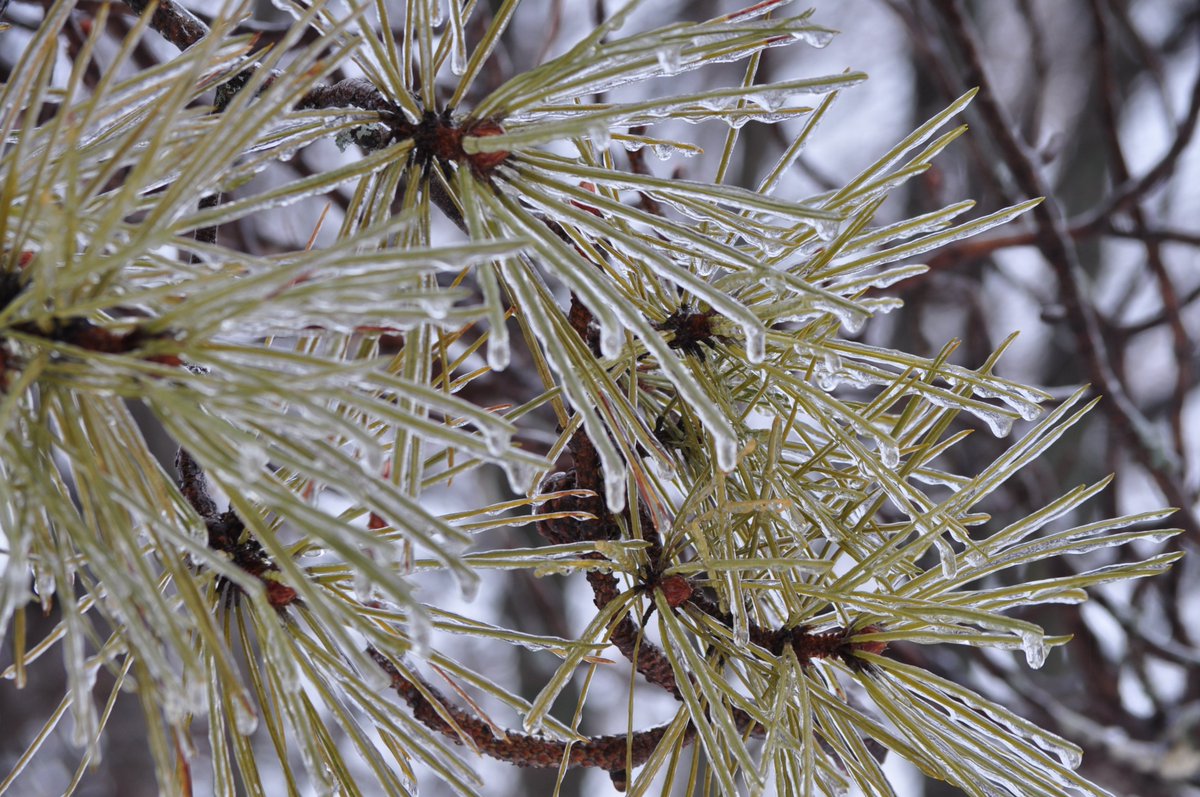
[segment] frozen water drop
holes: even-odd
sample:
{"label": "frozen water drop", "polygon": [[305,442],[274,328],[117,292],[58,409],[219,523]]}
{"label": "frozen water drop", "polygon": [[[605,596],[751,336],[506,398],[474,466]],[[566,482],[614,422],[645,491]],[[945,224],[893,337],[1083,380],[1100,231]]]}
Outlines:
{"label": "frozen water drop", "polygon": [[713,440],[718,468],[722,471],[727,473],[733,471],[737,464],[737,441],[733,436],[713,431]]}
{"label": "frozen water drop", "polygon": [[1056,745],[1054,751],[1058,756],[1062,764],[1066,767],[1072,770],[1076,770],[1082,765],[1083,758],[1082,750],[1074,745]]}
{"label": "frozen water drop", "polygon": [[1034,669],[1041,669],[1047,657],[1048,647],[1041,632],[1033,631],[1027,631],[1021,633],[1021,646],[1029,666]]}
{"label": "frozen water drop", "polygon": [[766,334],[761,325],[748,323],[743,328],[743,333],[745,337],[745,348],[748,361],[752,364],[760,364],[764,361],[766,352]]}
{"label": "frozen water drop", "polygon": [[812,223],[812,227],[817,238],[822,241],[832,241],[838,234],[840,226],[838,222],[824,219],[815,219]]}
{"label": "frozen water drop", "polygon": [[1011,431],[1013,421],[1012,417],[1001,412],[986,412],[978,409],[974,414],[981,418],[988,426],[993,435],[998,438],[1002,438],[1008,435]]}
{"label": "frozen water drop", "polygon": [[487,350],[487,361],[489,368],[495,371],[502,371],[509,367],[511,355],[507,332],[501,333],[494,328],[489,339]]}
{"label": "frozen water drop", "polygon": [[740,648],[746,648],[750,642],[750,637],[748,625],[744,619],[744,612],[735,619],[735,626],[733,632],[733,641],[735,645]]}
{"label": "frozen water drop", "polygon": [[269,456],[266,450],[258,444],[245,442],[237,448],[236,454],[237,458],[236,465],[239,477],[247,481],[255,481],[269,462]]}
{"label": "frozen water drop", "polygon": [[430,20],[430,24],[434,27],[439,27],[444,23],[446,15],[446,11],[441,0],[432,0],[429,2]]}
{"label": "frozen water drop", "polygon": [[509,430],[501,426],[488,424],[481,427],[485,440],[488,451],[493,457],[501,457],[508,447],[511,439]]}
{"label": "frozen water drop", "polygon": [[624,331],[617,323],[609,323],[607,324],[602,324],[600,330],[600,348],[602,356],[606,358],[614,358],[620,355],[624,342]]}
{"label": "frozen water drop", "polygon": [[604,470],[605,499],[610,512],[618,513],[624,510],[626,503],[626,473],[624,467],[615,467],[610,462]]}
{"label": "frozen water drop", "polygon": [[415,610],[410,612],[409,619],[408,635],[415,655],[422,656],[428,651],[432,633],[432,625],[428,616],[423,611]]}
{"label": "frozen water drop", "polygon": [[887,469],[894,469],[898,467],[900,463],[900,454],[899,449],[895,443],[889,440],[879,438],[876,442],[878,451],[880,455],[881,462]]}
{"label": "frozen water drop", "polygon": [[529,463],[505,459],[501,463],[510,487],[515,493],[524,494],[532,487],[533,479],[537,472],[537,467]]}
{"label": "frozen water drop", "polygon": [[590,129],[588,137],[597,150],[603,150],[608,148],[611,142],[611,129],[606,125],[598,125]]}
{"label": "frozen water drop", "polygon": [[451,52],[450,64],[451,72],[458,77],[465,73],[468,59],[465,46],[460,38],[457,38]]}
{"label": "frozen water drop", "polygon": [[835,35],[833,31],[816,29],[797,31],[791,34],[792,38],[796,40],[818,49],[826,47],[833,39]]}
{"label": "frozen water drop", "polygon": [[682,61],[682,54],[680,46],[676,45],[659,48],[655,54],[659,64],[661,71],[664,76],[670,76],[675,74],[679,71]]}
{"label": "frozen water drop", "polygon": [[941,536],[937,536],[932,539],[940,554],[940,561],[943,577],[947,579],[952,579],[956,577],[958,564],[956,555],[950,545]]}
{"label": "frozen water drop", "polygon": [[477,574],[472,571],[463,571],[455,568],[452,572],[455,574],[463,600],[468,603],[472,603],[478,596],[481,588],[481,580]]}
{"label": "frozen water drop", "polygon": [[241,692],[231,702],[235,730],[243,736],[251,736],[258,727],[258,715],[254,708],[249,693]]}

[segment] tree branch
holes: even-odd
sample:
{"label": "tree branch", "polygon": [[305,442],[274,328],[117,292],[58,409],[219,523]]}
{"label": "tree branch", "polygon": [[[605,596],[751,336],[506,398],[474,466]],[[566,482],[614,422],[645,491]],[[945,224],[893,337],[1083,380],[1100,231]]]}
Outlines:
{"label": "tree branch", "polygon": [[[1094,387],[1107,398],[1101,406],[1137,460],[1151,475],[1170,503],[1180,508],[1181,524],[1193,540],[1200,541],[1200,526],[1191,507],[1192,501],[1183,485],[1181,464],[1164,445],[1157,432],[1132,401],[1113,370],[1095,311],[1086,298],[1079,279],[1080,265],[1059,207],[1025,147],[1018,139],[1007,113],[998,101],[984,68],[976,35],[963,13],[961,0],[931,0],[946,24],[950,41],[958,51],[964,65],[964,80],[981,88],[974,105],[1020,190],[1028,197],[1046,197],[1032,212],[1037,230],[1037,244],[1055,272],[1062,301],[1080,354]],[[1159,171],[1157,167],[1140,182],[1153,183]]]}

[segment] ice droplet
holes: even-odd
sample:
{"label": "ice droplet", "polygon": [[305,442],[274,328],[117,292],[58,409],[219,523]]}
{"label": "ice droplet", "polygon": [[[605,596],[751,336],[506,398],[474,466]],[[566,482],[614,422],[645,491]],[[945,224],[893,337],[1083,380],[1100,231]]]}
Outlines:
{"label": "ice droplet", "polygon": [[510,363],[511,355],[507,326],[499,325],[493,327],[490,331],[487,348],[487,362],[490,369],[497,371],[504,371]]}
{"label": "ice droplet", "polygon": [[882,464],[889,469],[894,469],[898,467],[900,463],[900,454],[899,449],[895,443],[889,440],[882,438],[877,438],[876,443]]}
{"label": "ice droplet", "polygon": [[525,494],[531,487],[538,468],[533,464],[505,459],[501,463],[510,487],[515,493]]}
{"label": "ice droplet", "polygon": [[734,618],[733,639],[734,645],[740,648],[746,648],[750,642],[750,638],[748,618],[745,610],[735,612]]}
{"label": "ice droplet", "polygon": [[607,150],[611,142],[611,130],[607,125],[601,124],[594,127],[589,130],[588,136],[596,150]]}
{"label": "ice droplet", "polygon": [[973,410],[973,414],[981,418],[989,428],[993,435],[998,438],[1006,437],[1011,431],[1013,423],[1012,417],[1000,412],[987,412],[980,410]]}
{"label": "ice droplet", "polygon": [[466,72],[467,56],[465,45],[461,38],[456,38],[451,52],[450,63],[450,68],[453,75],[460,76]]}
{"label": "ice droplet", "polygon": [[826,47],[833,39],[835,35],[833,31],[814,29],[792,32],[791,37],[796,40],[818,49]]}
{"label": "ice droplet", "polygon": [[932,539],[939,551],[941,568],[943,577],[947,579],[954,579],[957,574],[957,558],[951,546],[940,536],[936,536]]}
{"label": "ice droplet", "polygon": [[760,364],[764,361],[766,352],[766,333],[760,324],[749,324],[743,325],[743,332],[745,339],[745,348],[748,361],[752,364]]}
{"label": "ice droplet", "polygon": [[820,219],[814,219],[811,223],[812,228],[817,238],[822,241],[832,241],[838,234],[840,227],[839,222]]}
{"label": "ice droplet", "polygon": [[477,574],[473,571],[464,571],[457,569],[452,570],[460,589],[460,593],[464,602],[471,603],[477,598],[481,587],[481,580]]}
{"label": "ice droplet", "polygon": [[408,632],[409,640],[412,645],[413,653],[418,656],[422,656],[428,651],[432,633],[432,626],[429,617],[422,611],[415,609],[410,612],[408,617],[409,623]]}
{"label": "ice droplet", "polygon": [[511,438],[509,431],[505,428],[501,426],[496,426],[488,424],[480,427],[485,440],[485,444],[489,452],[492,456],[501,457],[509,445]]}
{"label": "ice droplet", "polygon": [[1073,745],[1055,745],[1052,750],[1059,757],[1062,764],[1066,767],[1072,770],[1078,769],[1081,765],[1083,761],[1083,755],[1081,749]]}
{"label": "ice droplet", "polygon": [[236,465],[239,477],[247,481],[256,481],[258,477],[269,461],[269,456],[266,450],[260,445],[246,442],[239,446],[236,453],[237,457]]}
{"label": "ice droplet", "polygon": [[672,145],[666,144],[653,144],[650,149],[658,161],[669,161],[674,155],[682,153],[685,157],[689,157],[695,154],[693,151],[681,149]]}
{"label": "ice droplet", "polygon": [[53,575],[48,568],[37,568],[35,577],[34,590],[40,599],[41,607],[45,615],[49,616],[52,612],[53,604],[52,600],[55,593],[56,583]]}
{"label": "ice droplet", "polygon": [[682,62],[682,55],[681,48],[677,45],[663,47],[657,50],[655,54],[662,72],[663,76],[670,76],[676,74],[680,69]]}
{"label": "ice droplet", "polygon": [[430,20],[430,24],[434,27],[439,27],[445,22],[446,11],[441,0],[432,0],[429,2]]}
{"label": "ice droplet", "polygon": [[247,692],[241,692],[231,701],[235,730],[243,736],[251,736],[258,727],[258,715],[253,706],[250,696]]}
{"label": "ice droplet", "polygon": [[713,429],[712,434],[718,468],[724,472],[730,472],[734,470],[737,464],[737,443],[736,438]]}
{"label": "ice droplet", "polygon": [[1029,631],[1021,633],[1021,646],[1029,666],[1034,669],[1040,669],[1044,664],[1047,657],[1048,647],[1041,632],[1033,631]]}
{"label": "ice droplet", "polygon": [[600,347],[601,353],[604,358],[614,358],[620,355],[624,342],[624,331],[617,323],[609,323],[607,324],[602,324],[600,330]]}
{"label": "ice droplet", "polygon": [[626,472],[624,467],[616,467],[611,463],[607,463],[604,472],[605,500],[611,512],[618,513],[624,510],[626,503]]}

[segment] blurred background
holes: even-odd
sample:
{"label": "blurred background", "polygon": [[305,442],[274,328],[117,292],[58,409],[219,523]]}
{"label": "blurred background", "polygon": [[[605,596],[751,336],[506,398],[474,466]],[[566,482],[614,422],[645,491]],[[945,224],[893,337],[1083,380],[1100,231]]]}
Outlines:
{"label": "blurred background", "polygon": [[[1186,531],[1160,547],[1196,552],[1200,545],[1200,390],[1200,152],[1196,131],[1200,105],[1200,5],[1188,0],[995,0],[955,3],[926,0],[808,0],[816,22],[843,31],[824,49],[799,46],[766,51],[759,81],[863,69],[871,80],[844,92],[777,194],[798,199],[842,184],[972,85],[984,89],[964,117],[972,129],[938,158],[933,169],[895,194],[877,218],[881,225],[971,198],[978,216],[1035,195],[1045,195],[1050,222],[1027,216],[986,236],[960,242],[925,257],[929,273],[887,289],[906,306],[867,325],[861,336],[870,342],[933,357],[952,339],[962,341],[952,360],[976,367],[1013,331],[1021,334],[997,367],[1001,375],[1065,396],[1086,382],[1105,400],[1065,441],[1009,482],[988,505],[998,527],[1047,503],[1066,489],[1116,472],[1118,480],[1071,523],[1171,505],[1181,509],[1171,521]],[[1162,577],[1101,589],[1082,606],[1044,606],[1026,615],[1052,633],[1075,635],[1036,672],[1007,652],[895,645],[892,654],[971,687],[1085,748],[1081,773],[1120,796],[1184,797],[1200,792],[1200,562],[1193,554]],[[448,607],[524,631],[572,636],[593,615],[590,592],[581,579],[544,578],[519,573],[491,576],[475,604]],[[617,3],[613,0],[525,0],[482,82],[491,86],[562,51]],[[142,716],[134,700],[117,704],[102,760],[77,792],[97,797],[156,793],[149,759],[139,739]],[[0,684],[0,772],[7,772],[62,696],[61,674],[48,658],[23,692]],[[222,243],[259,253],[304,244],[326,204],[344,208],[350,187],[288,209],[285,217],[254,217],[221,230]],[[460,657],[527,697],[535,694],[557,666],[553,658],[522,650],[484,648],[467,641]],[[773,165],[794,131],[787,123],[744,126],[730,179],[751,186]],[[656,174],[711,180],[725,128],[682,127],[654,133],[696,142],[711,154],[665,161],[617,150]],[[68,728],[25,775],[14,794],[61,794],[79,759],[66,740]],[[526,353],[515,350],[511,369],[471,384],[482,404],[521,403],[541,390]],[[584,724],[600,733],[625,728],[627,673],[597,673]],[[555,776],[481,760],[489,796],[551,794]],[[0,79],[6,79],[26,36],[44,16],[44,3],[13,0],[5,13],[14,30],[0,37]],[[743,3],[655,0],[630,24],[638,27],[716,16]],[[1007,445],[983,429],[953,450],[957,472],[975,473]],[[430,496],[449,507],[505,498],[507,487],[500,474],[457,484],[461,493]],[[315,173],[343,155],[332,144],[307,150],[260,179],[281,180]],[[891,759],[888,764],[902,797],[945,797],[959,793]],[[650,689],[635,692],[635,719],[654,725],[674,712],[671,698]],[[563,796],[613,793],[603,773],[573,773],[564,783]],[[64,67],[81,44],[94,3],[82,0],[62,45]],[[266,1],[246,27],[268,38],[282,31],[287,19]],[[142,68],[172,57],[174,48],[150,35],[136,55]],[[729,84],[742,79],[742,64],[670,79]],[[1093,558],[1059,561],[1030,580],[1104,565]],[[543,448],[553,439],[553,420],[526,430],[528,447]],[[533,531],[509,530],[484,543],[537,544]],[[115,42],[135,23],[131,13],[117,11],[108,22]],[[204,19],[215,12],[216,2],[185,3]],[[478,37],[489,15],[483,2],[470,36]],[[28,635],[38,639],[58,621],[52,614]],[[431,778],[421,793],[443,794]],[[170,441],[163,440],[164,463],[174,455]],[[653,82],[636,91],[667,90]]]}

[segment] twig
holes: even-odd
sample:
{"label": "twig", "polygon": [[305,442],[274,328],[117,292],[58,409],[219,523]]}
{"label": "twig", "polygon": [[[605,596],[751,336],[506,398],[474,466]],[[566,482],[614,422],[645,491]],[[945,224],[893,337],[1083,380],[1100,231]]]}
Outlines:
{"label": "twig", "polygon": [[[933,0],[933,4],[946,23],[950,39],[963,59],[965,81],[982,89],[974,104],[1020,190],[1029,197],[1046,197],[1032,212],[1037,229],[1037,244],[1056,274],[1060,295],[1080,354],[1095,388],[1107,398],[1101,405],[1135,457],[1151,475],[1169,502],[1180,508],[1180,521],[1192,539],[1200,541],[1200,526],[1191,508],[1191,499],[1182,484],[1181,464],[1166,450],[1153,427],[1136,407],[1113,371],[1095,312],[1086,299],[1079,280],[1080,266],[1058,205],[1023,144],[1017,138],[1007,113],[997,100],[983,65],[976,35],[963,14],[960,0]],[[1175,160],[1168,156],[1139,182],[1138,186],[1155,184]],[[1140,189],[1125,193],[1129,196],[1142,193]],[[1199,93],[1193,99],[1200,102]]]}
{"label": "twig", "polygon": [[[185,8],[172,0],[160,0],[151,19],[151,27],[180,50],[185,50],[209,33],[209,27]],[[127,0],[128,5],[138,15],[144,14],[149,4],[146,0]]]}
{"label": "twig", "polygon": [[188,502],[202,519],[209,520],[217,516],[217,506],[210,493],[208,481],[204,470],[185,448],[181,447],[177,451],[175,463],[180,491]]}
{"label": "twig", "polygon": [[[1172,335],[1176,365],[1176,378],[1172,396],[1170,419],[1174,436],[1175,456],[1184,457],[1183,407],[1193,379],[1189,360],[1192,350],[1192,344],[1182,321],[1180,300],[1165,266],[1160,244],[1152,238],[1144,241],[1148,265],[1158,283],[1166,321]],[[1102,126],[1110,153],[1110,166],[1116,178],[1123,183],[1131,182],[1131,174],[1120,142],[1117,102],[1120,95],[1108,29],[1108,22],[1100,0],[1090,0],[1096,31],[1096,56],[1100,82],[1100,106],[1103,119]],[[1133,199],[1129,207],[1129,213],[1136,230],[1147,227],[1146,217],[1138,199]]]}
{"label": "twig", "polygon": [[[550,768],[560,766],[565,758],[569,767],[598,767],[623,778],[629,766],[639,766],[646,761],[663,738],[670,725],[663,725],[631,733],[589,737],[585,741],[570,743],[507,730],[499,737],[491,725],[448,702],[438,690],[414,673],[410,680],[386,657],[371,647],[366,651],[391,680],[391,686],[409,705],[415,717],[428,727],[462,744],[464,734],[481,753],[524,767]],[[695,737],[694,727],[689,724],[684,732],[683,744],[690,744]],[[447,721],[446,715],[453,719],[453,724]],[[618,788],[622,788],[622,781],[617,781]]]}

